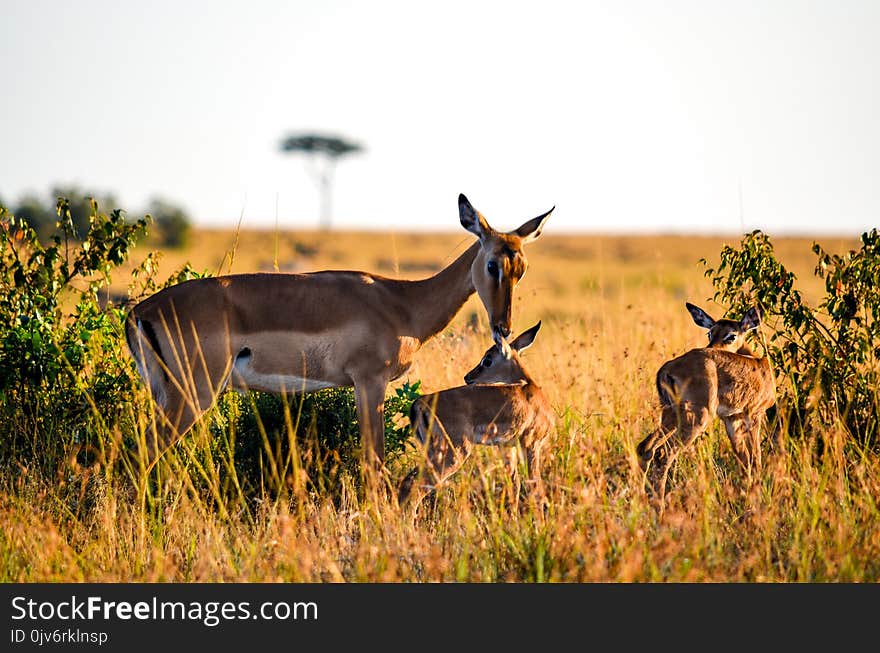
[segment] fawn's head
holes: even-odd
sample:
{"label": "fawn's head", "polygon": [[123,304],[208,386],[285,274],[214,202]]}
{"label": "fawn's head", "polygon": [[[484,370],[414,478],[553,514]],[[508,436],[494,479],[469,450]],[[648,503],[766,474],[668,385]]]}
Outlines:
{"label": "fawn's head", "polygon": [[508,344],[506,340],[494,345],[485,352],[479,364],[467,373],[464,378],[466,384],[516,384],[526,381],[528,377],[518,355],[532,344],[541,325],[540,321],[535,325],[521,334]]}
{"label": "fawn's head", "polygon": [[749,309],[739,321],[728,319],[715,320],[700,308],[686,301],[686,306],[696,324],[708,330],[708,348],[716,348],[736,352],[745,346],[745,337],[748,332],[758,327],[762,316],[760,308],[756,306]]}
{"label": "fawn's head", "polygon": [[505,233],[494,230],[482,214],[475,209],[464,195],[460,193],[458,201],[461,225],[479,238],[481,247],[471,267],[471,276],[474,287],[487,312],[493,337],[496,343],[510,335],[513,288],[526,273],[527,261],[523,252],[523,246],[539,237],[546,221],[553,209],[524,223],[518,229]]}

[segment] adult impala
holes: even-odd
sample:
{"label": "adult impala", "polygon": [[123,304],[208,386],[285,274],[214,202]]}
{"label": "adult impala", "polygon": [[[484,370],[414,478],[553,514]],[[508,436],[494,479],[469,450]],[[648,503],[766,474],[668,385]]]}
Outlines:
{"label": "adult impala", "polygon": [[[660,426],[638,444],[637,451],[642,469],[648,472],[651,490],[662,499],[665,494],[666,478],[670,467],[679,453],[710,427],[716,416],[721,418],[736,457],[748,476],[761,469],[760,430],[766,411],[775,405],[775,381],[769,358],[756,356],[745,342],[746,334],[760,325],[761,313],[755,306],[748,310],[741,320],[721,319],[716,321],[699,307],[687,302],[687,308],[696,324],[708,330],[707,347],[694,349],[663,364],[656,374],[656,384],[661,406]],[[774,436],[778,443],[781,433],[778,420]]]}
{"label": "adult impala", "polygon": [[399,504],[416,506],[425,495],[456,472],[470,455],[474,445],[513,446],[512,453],[524,452],[530,481],[540,484],[540,451],[556,421],[549,402],[540,387],[523,366],[518,354],[532,345],[541,323],[541,321],[508,344],[503,340],[486,351],[478,365],[465,375],[466,384],[419,397],[410,408],[410,420],[416,437],[424,449],[425,457],[423,464],[408,474],[399,485]]}
{"label": "adult impala", "polygon": [[190,280],[165,289],[134,306],[125,322],[128,345],[155,402],[154,420],[146,438],[152,462],[191,428],[225,388],[274,392],[303,392],[353,385],[364,459],[380,467],[384,462],[383,403],[388,383],[405,373],[419,348],[447,325],[475,291],[487,311],[494,339],[501,343],[510,333],[512,292],[528,267],[522,246],[538,238],[552,209],[507,233],[495,231],[462,193],[458,200],[460,224],[478,238],[464,253],[434,276],[420,280],[397,280],[363,272],[330,270],[303,274],[255,273]]}

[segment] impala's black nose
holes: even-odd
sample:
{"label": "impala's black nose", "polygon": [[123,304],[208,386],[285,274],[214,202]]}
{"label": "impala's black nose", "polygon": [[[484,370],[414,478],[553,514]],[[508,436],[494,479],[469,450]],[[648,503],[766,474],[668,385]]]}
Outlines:
{"label": "impala's black nose", "polygon": [[499,336],[505,339],[509,337],[511,330],[510,326],[500,323],[499,323],[494,326],[493,331],[493,335],[496,341]]}

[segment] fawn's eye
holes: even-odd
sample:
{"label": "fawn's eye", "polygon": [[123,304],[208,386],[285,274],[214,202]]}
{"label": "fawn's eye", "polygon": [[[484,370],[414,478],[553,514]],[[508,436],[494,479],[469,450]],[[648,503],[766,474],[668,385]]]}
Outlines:
{"label": "fawn's eye", "polygon": [[733,343],[736,339],[737,335],[734,333],[727,333],[722,341],[726,344],[728,344]]}
{"label": "fawn's eye", "polygon": [[496,261],[493,260],[488,262],[487,267],[487,272],[492,276],[498,278],[499,269],[498,265]]}
{"label": "fawn's eye", "polygon": [[487,368],[491,367],[492,363],[492,359],[489,357],[485,357],[481,363],[482,367]]}

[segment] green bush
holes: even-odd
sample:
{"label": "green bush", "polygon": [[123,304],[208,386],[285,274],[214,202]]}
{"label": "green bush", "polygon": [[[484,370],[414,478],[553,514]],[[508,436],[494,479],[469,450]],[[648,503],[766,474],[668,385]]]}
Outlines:
{"label": "green bush", "polygon": [[810,429],[820,432],[832,425],[841,425],[857,443],[876,446],[880,413],[878,394],[878,361],[880,350],[880,234],[874,229],[861,235],[859,248],[842,255],[830,255],[816,242],[812,248],[817,257],[815,274],[824,281],[825,295],[816,307],[809,306],[795,286],[796,277],[776,259],[770,237],[758,230],[744,236],[739,247],[724,246],[718,266],[713,268],[702,260],[715,289],[714,299],[729,305],[733,314],[741,314],[749,305],[760,304],[771,327],[766,346],[779,380],[780,404],[784,407],[792,435]]}
{"label": "green bush", "polygon": [[[233,452],[235,473],[246,496],[258,496],[267,489],[278,490],[289,483],[289,474],[295,465],[302,465],[313,489],[322,492],[335,485],[342,473],[356,479],[360,465],[359,445],[360,441],[353,388],[333,388],[304,394],[283,396],[255,391],[246,395],[230,392],[222,397],[211,419],[211,431],[216,461],[223,460],[225,449]],[[412,384],[405,383],[386,399],[384,408],[386,461],[391,464],[404,453],[410,441],[411,430],[407,419],[411,404],[420,394],[420,380]],[[292,458],[292,447],[297,449],[298,461]]]}
{"label": "green bush", "polygon": [[47,245],[41,243],[35,230],[0,207],[0,410],[3,435],[0,456],[38,460],[51,466],[74,446],[97,446],[96,435],[123,421],[123,408],[131,399],[131,361],[120,346],[122,316],[120,308],[99,306],[97,293],[110,285],[112,271],[125,260],[136,239],[146,231],[145,218],[129,225],[119,209],[108,215],[99,212],[97,203],[93,199],[87,232],[82,242],[75,242],[76,229],[67,199],[59,199],[57,206],[58,228]]}

